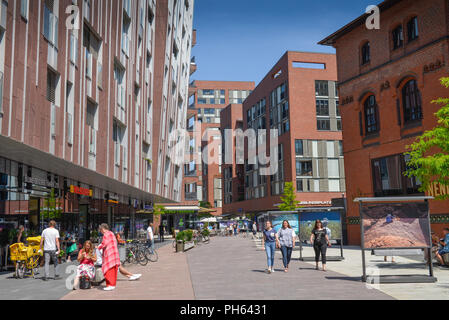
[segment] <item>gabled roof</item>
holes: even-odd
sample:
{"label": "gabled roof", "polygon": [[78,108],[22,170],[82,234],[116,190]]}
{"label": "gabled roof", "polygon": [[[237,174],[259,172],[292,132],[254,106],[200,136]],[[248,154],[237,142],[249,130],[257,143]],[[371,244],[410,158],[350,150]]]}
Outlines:
{"label": "gabled roof", "polygon": [[[365,13],[340,29],[319,42],[317,44],[332,46],[336,41],[338,39],[361,25],[365,24],[366,20],[370,15]],[[386,0],[378,5],[380,12],[387,10],[396,4],[403,0]]]}

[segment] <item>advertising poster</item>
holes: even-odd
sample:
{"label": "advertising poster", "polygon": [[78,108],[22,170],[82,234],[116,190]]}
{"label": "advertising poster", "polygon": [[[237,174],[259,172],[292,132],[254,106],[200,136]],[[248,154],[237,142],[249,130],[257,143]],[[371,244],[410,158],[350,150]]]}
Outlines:
{"label": "advertising poster", "polygon": [[419,248],[430,247],[430,230],[428,212],[428,205],[425,203],[403,203],[399,204],[367,204],[363,206],[361,214],[364,233],[364,248],[368,249],[381,248]]}
{"label": "advertising poster", "polygon": [[315,225],[315,220],[321,220],[323,224],[323,227],[327,229],[328,236],[330,240],[340,240],[342,237],[342,229],[340,213],[336,212],[322,211],[324,212],[300,212],[300,240],[309,240],[313,229]]}
{"label": "advertising poster", "polygon": [[299,220],[299,215],[297,214],[287,214],[283,215],[272,215],[271,218],[272,223],[274,228],[277,233],[281,227],[282,229],[282,224],[284,220],[287,220],[292,228],[295,232],[297,235],[299,232],[299,223],[298,218]]}

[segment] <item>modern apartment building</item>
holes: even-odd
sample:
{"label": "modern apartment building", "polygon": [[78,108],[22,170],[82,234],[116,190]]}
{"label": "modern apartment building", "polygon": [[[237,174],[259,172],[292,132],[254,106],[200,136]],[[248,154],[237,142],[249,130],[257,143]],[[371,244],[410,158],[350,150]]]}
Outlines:
{"label": "modern apartment building", "polygon": [[56,218],[65,230],[78,231],[81,238],[86,237],[95,224],[107,221],[118,231],[133,233],[146,223],[154,203],[179,201],[182,184],[182,168],[168,159],[167,136],[176,128],[185,128],[191,60],[193,0],[128,0],[106,1],[78,0],[23,0],[19,1],[2,1],[0,14],[0,224],[15,220],[37,231],[49,218]]}
{"label": "modern apartment building", "polygon": [[[380,3],[380,30],[368,30],[365,25],[367,15],[363,15],[321,41],[319,44],[333,46],[337,49],[338,72],[342,122],[348,204],[348,236],[350,244],[360,244],[360,225],[358,204],[353,203],[353,199],[359,197],[402,196],[425,195],[419,192],[420,182],[413,178],[406,178],[403,174],[407,166],[406,146],[412,144],[417,137],[437,124],[434,114],[440,107],[430,102],[435,99],[448,96],[448,90],[440,86],[439,79],[447,75],[449,70],[447,63],[449,59],[449,11],[447,1],[439,0],[418,1],[408,0],[391,0]],[[440,234],[449,222],[449,201],[430,201],[430,207],[432,230]],[[431,195],[447,194],[448,190],[436,183],[426,194]]]}
{"label": "modern apartment building", "polygon": [[[335,55],[327,54],[288,51],[282,57],[243,103],[242,115],[237,115],[239,108],[231,105],[222,115],[222,130],[240,127],[245,131],[249,129],[255,129],[255,137],[259,137],[262,130],[267,129],[267,143],[266,150],[270,149],[270,135],[268,130],[276,129],[278,141],[276,159],[278,169],[266,176],[263,172],[267,167],[259,162],[252,163],[248,156],[249,143],[245,142],[245,153],[244,166],[236,162],[232,166],[226,165],[223,174],[225,185],[223,194],[224,202],[223,213],[258,213],[277,209],[285,182],[294,182],[297,198],[303,206],[331,206],[331,198],[341,198],[345,190],[344,164],[341,140],[341,124],[338,93],[336,89],[337,76]],[[235,148],[226,152],[232,152],[235,159]],[[235,146],[235,140],[229,144]],[[244,187],[242,188],[242,179],[244,179]]]}
{"label": "modern apartment building", "polygon": [[222,165],[220,123],[220,114],[225,107],[232,103],[242,103],[249,95],[255,87],[255,82],[231,81],[202,81],[196,80],[192,82],[190,90],[189,109],[191,116],[187,119],[188,127],[194,126],[196,121],[195,137],[191,141],[192,145],[199,149],[197,155],[201,164],[195,166],[193,161],[189,166],[191,174],[186,174],[185,181],[186,201],[188,196],[190,200],[195,196],[193,191],[197,189],[197,196],[199,201],[208,202],[215,211],[214,215],[221,215],[223,203],[222,192]]}

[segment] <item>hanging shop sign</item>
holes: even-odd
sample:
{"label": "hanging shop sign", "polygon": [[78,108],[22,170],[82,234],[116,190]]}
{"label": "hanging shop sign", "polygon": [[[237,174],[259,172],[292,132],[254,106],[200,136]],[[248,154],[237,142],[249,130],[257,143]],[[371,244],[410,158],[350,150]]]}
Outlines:
{"label": "hanging shop sign", "polygon": [[93,196],[93,190],[91,189],[84,188],[72,185],[70,187],[70,192],[76,194],[91,197]]}

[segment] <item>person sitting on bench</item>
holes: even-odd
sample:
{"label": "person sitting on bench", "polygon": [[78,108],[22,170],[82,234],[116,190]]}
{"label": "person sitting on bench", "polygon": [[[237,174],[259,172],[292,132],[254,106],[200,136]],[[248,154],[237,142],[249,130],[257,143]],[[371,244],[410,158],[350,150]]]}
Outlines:
{"label": "person sitting on bench", "polygon": [[444,255],[449,253],[449,228],[444,228],[443,231],[444,235],[444,239],[440,240],[440,244],[444,247],[443,248],[437,251],[436,254],[436,258],[440,264],[441,265],[445,265],[443,258]]}
{"label": "person sitting on bench", "polygon": [[77,274],[75,278],[73,286],[73,290],[77,290],[75,289],[79,286],[80,277],[87,276],[90,280],[94,279],[95,275],[95,270],[94,263],[96,262],[97,258],[94,252],[94,248],[90,240],[84,243],[83,249],[79,251],[78,260],[80,264],[77,269]]}

